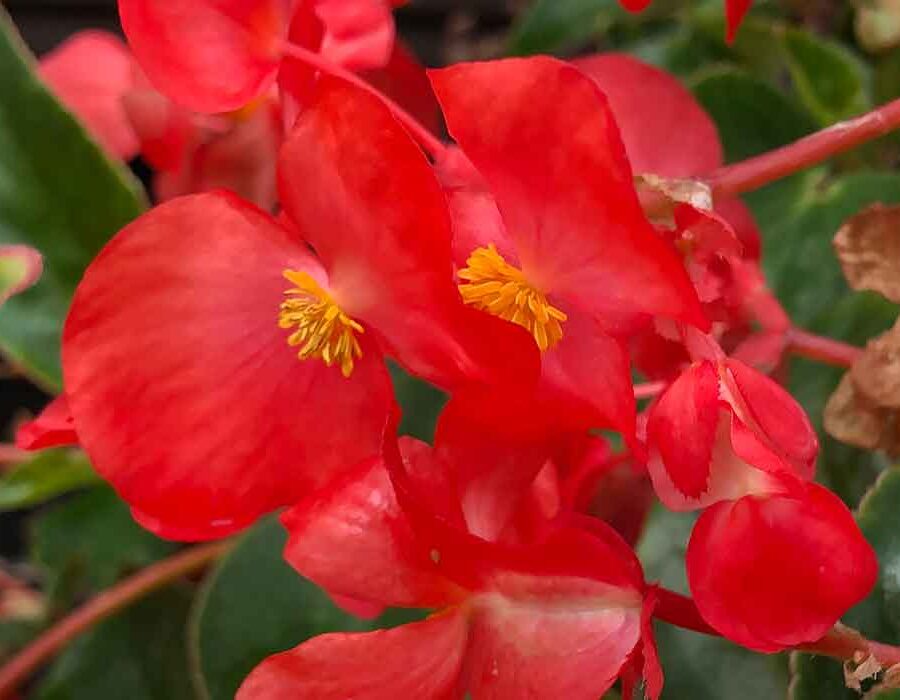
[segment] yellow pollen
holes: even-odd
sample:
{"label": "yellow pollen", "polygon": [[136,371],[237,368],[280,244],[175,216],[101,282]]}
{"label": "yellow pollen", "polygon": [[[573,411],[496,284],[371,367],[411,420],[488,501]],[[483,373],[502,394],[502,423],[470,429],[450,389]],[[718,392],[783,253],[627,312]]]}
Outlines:
{"label": "yellow pollen", "polygon": [[494,243],[474,250],[467,260],[467,266],[457,273],[463,282],[459,287],[464,302],[494,315],[522,326],[532,334],[542,352],[558,343],[563,336],[561,323],[567,320],[567,315],[549,302],[545,294],[531,285],[520,270],[507,263],[495,248]]}
{"label": "yellow pollen", "polygon": [[329,366],[338,364],[344,377],[349,377],[353,371],[355,359],[363,356],[355,333],[364,333],[363,327],[344,313],[331,297],[308,273],[285,269],[284,277],[296,286],[285,292],[286,299],[281,303],[278,324],[282,329],[296,329],[288,338],[288,344],[293,347],[299,346],[298,359],[319,358]]}

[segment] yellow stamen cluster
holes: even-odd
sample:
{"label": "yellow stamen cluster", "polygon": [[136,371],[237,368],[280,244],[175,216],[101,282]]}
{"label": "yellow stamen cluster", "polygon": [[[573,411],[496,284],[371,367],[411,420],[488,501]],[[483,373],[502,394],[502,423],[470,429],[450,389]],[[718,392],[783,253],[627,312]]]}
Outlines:
{"label": "yellow stamen cluster", "polygon": [[287,298],[281,303],[278,324],[282,329],[296,329],[288,338],[288,344],[293,347],[299,346],[298,359],[319,358],[329,366],[338,364],[344,377],[350,377],[354,367],[354,360],[363,356],[355,333],[364,333],[363,327],[344,313],[331,297],[308,273],[291,270],[285,270],[284,277],[296,286],[284,292]]}
{"label": "yellow stamen cluster", "polygon": [[467,261],[467,266],[457,273],[464,282],[459,287],[464,302],[489,313],[522,326],[532,334],[541,351],[545,351],[557,343],[564,336],[561,323],[567,320],[567,315],[549,302],[545,294],[531,285],[520,270],[506,262],[493,244],[473,250]]}

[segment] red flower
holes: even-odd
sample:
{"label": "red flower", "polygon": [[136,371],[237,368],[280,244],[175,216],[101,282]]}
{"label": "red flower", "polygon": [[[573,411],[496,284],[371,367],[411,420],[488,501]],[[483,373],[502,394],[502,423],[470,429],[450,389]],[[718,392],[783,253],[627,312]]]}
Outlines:
{"label": "red flower", "polygon": [[647,430],[650,474],[659,497],[667,507],[678,511],[701,508],[721,500],[736,498],[748,493],[770,490],[771,481],[780,473],[790,473],[802,479],[812,479],[818,447],[817,437],[803,410],[787,392],[772,380],[734,359],[705,360],[694,364],[670,385],[650,411]]}
{"label": "red flower", "polygon": [[878,566],[874,551],[861,534],[850,511],[837,496],[818,484],[785,479],[777,492],[750,494],[736,500],[722,501],[708,508],[696,522],[688,547],[686,561],[689,583],[698,609],[706,621],[725,636],[745,646],[764,652],[774,652],[822,638],[846,611],[866,597],[877,580]]}
{"label": "red flower", "polygon": [[274,100],[262,98],[238,113],[213,117],[193,113],[175,104],[151,86],[132,58],[126,46],[113,34],[92,30],[77,34],[41,60],[41,74],[60,99],[79,117],[95,138],[113,156],[127,160],[139,154],[156,170],[154,189],[157,200],[166,200],[180,195],[226,187],[266,209],[274,208],[276,198],[274,169],[281,133],[280,115]]}
{"label": "red flower", "polygon": [[575,426],[605,425],[633,436],[635,411],[627,356],[621,338],[653,316],[667,316],[705,327],[707,323],[681,263],[644,217],[632,181],[632,174],[611,113],[596,86],[573,67],[553,59],[540,57],[455,66],[430,73],[452,135],[477,170],[466,171],[466,161],[450,151],[455,161],[440,163],[454,212],[454,247],[463,298],[472,306],[518,324],[530,331],[542,353],[542,400],[551,407],[544,412]]}
{"label": "red flower", "polygon": [[678,510],[705,507],[691,535],[686,562],[689,583],[698,609],[706,621],[721,633],[744,646],[769,652],[820,639],[845,611],[868,594],[877,576],[877,561],[846,506],[825,488],[811,483],[818,440],[802,410],[790,395],[772,380],[733,359],[698,361],[682,374],[651,409],[648,421],[649,470],[658,495],[668,507]]}
{"label": "red flower", "polygon": [[[387,64],[392,52],[395,32],[391,10],[393,3],[386,0],[164,0],[119,0],[119,10],[123,28],[139,62],[155,86],[178,103],[197,111],[212,113],[238,109],[263,94],[273,85],[282,60],[284,43],[290,35],[315,33],[320,37],[320,50],[325,59],[352,70],[380,68]],[[303,26],[291,28],[292,21]]]}
{"label": "red flower", "polygon": [[139,151],[138,139],[128,119],[121,97],[131,88],[133,81],[133,62],[127,47],[112,33],[97,31],[83,31],[72,36],[42,58],[40,64],[40,75],[51,88],[63,104],[79,117],[95,139],[113,156],[126,160],[133,158]]}
{"label": "red flower", "polygon": [[464,307],[452,282],[449,220],[443,193],[421,151],[378,99],[336,80],[322,80],[318,101],[301,117],[281,154],[280,190],[290,228],[230,194],[214,193],[177,199],[152,210],[119,233],[90,266],[76,292],[63,337],[64,378],[78,436],[99,472],[109,479],[146,526],[160,534],[182,540],[226,535],[278,506],[291,504],[349,465],[377,452],[384,420],[393,399],[382,355],[385,351],[410,370],[448,389],[465,382],[528,381],[536,371],[536,353],[523,332]]}
{"label": "red flower", "polygon": [[[291,510],[282,518],[290,534],[285,557],[305,576],[334,592],[397,606],[439,608],[438,612],[421,622],[367,634],[327,634],[312,639],[292,650],[267,659],[246,679],[238,694],[239,700],[285,697],[346,698],[462,698],[467,692],[473,699],[538,697],[595,700],[611,686],[627,662],[643,654],[648,697],[657,698],[663,681],[654,650],[641,567],[629,548],[610,530],[594,520],[583,529],[574,525],[560,527],[539,544],[516,546],[492,543],[467,533],[452,503],[444,503],[447,520],[407,514],[400,506],[383,461],[371,460],[361,464],[343,480]],[[441,467],[423,443],[404,441],[403,452],[414,478],[428,486],[427,493],[447,493]]]}

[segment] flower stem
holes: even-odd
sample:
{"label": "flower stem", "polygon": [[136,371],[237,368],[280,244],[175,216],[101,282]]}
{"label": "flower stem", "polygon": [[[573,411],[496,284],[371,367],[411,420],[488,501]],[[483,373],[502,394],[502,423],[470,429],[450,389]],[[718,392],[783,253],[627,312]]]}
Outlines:
{"label": "flower stem", "polygon": [[663,392],[668,385],[668,382],[662,381],[655,381],[634,385],[634,395],[637,400],[652,398]]}
{"label": "flower stem", "polygon": [[788,348],[793,354],[827,364],[839,367],[850,368],[862,353],[862,349],[844,342],[806,332],[793,327],[788,333]]}
{"label": "flower stem", "polygon": [[706,179],[716,197],[727,197],[754,190],[769,183],[819,163],[863,143],[884,135],[900,126],[900,100],[895,100],[863,115],[846,121],[840,122],[785,146],[719,169]]}
{"label": "flower stem", "polygon": [[282,49],[285,55],[300,61],[315,69],[340,78],[380,98],[391,110],[394,115],[434,160],[438,160],[445,152],[446,146],[413,116],[393,100],[352,72],[332,64],[313,51],[289,42],[284,42]]}
{"label": "flower stem", "polygon": [[[900,663],[900,647],[869,640],[857,631],[840,623],[836,623],[830,631],[817,641],[796,646],[791,650],[826,656],[843,661],[856,661],[871,654],[884,668]],[[656,587],[658,603],[653,616],[668,623],[682,628],[712,636],[723,636],[704,621],[692,599],[662,587]]]}
{"label": "flower stem", "polygon": [[34,671],[51,658],[71,640],[101,621],[150,593],[183,576],[202,569],[225,553],[232,546],[230,541],[212,543],[191,548],[150,566],[98,595],[48,629],[0,668],[0,699],[10,698],[15,691]]}

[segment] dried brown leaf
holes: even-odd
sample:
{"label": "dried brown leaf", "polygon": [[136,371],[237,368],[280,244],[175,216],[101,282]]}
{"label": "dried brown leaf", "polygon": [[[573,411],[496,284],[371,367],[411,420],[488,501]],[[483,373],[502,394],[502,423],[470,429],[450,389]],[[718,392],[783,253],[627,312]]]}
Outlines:
{"label": "dried brown leaf", "polygon": [[856,389],[872,404],[880,408],[900,409],[900,325],[895,325],[891,330],[868,342],[866,348],[854,364],[850,373]]}
{"label": "dried brown leaf", "polygon": [[894,302],[900,302],[900,206],[887,206],[877,202],[846,221],[836,234],[833,243],[848,283],[854,290],[872,290],[880,293]]}
{"label": "dried brown leaf", "polygon": [[839,441],[867,449],[876,449],[881,446],[884,429],[884,411],[870,404],[857,392],[849,372],[844,375],[839,385],[827,402],[824,413],[824,425],[827,432]]}

